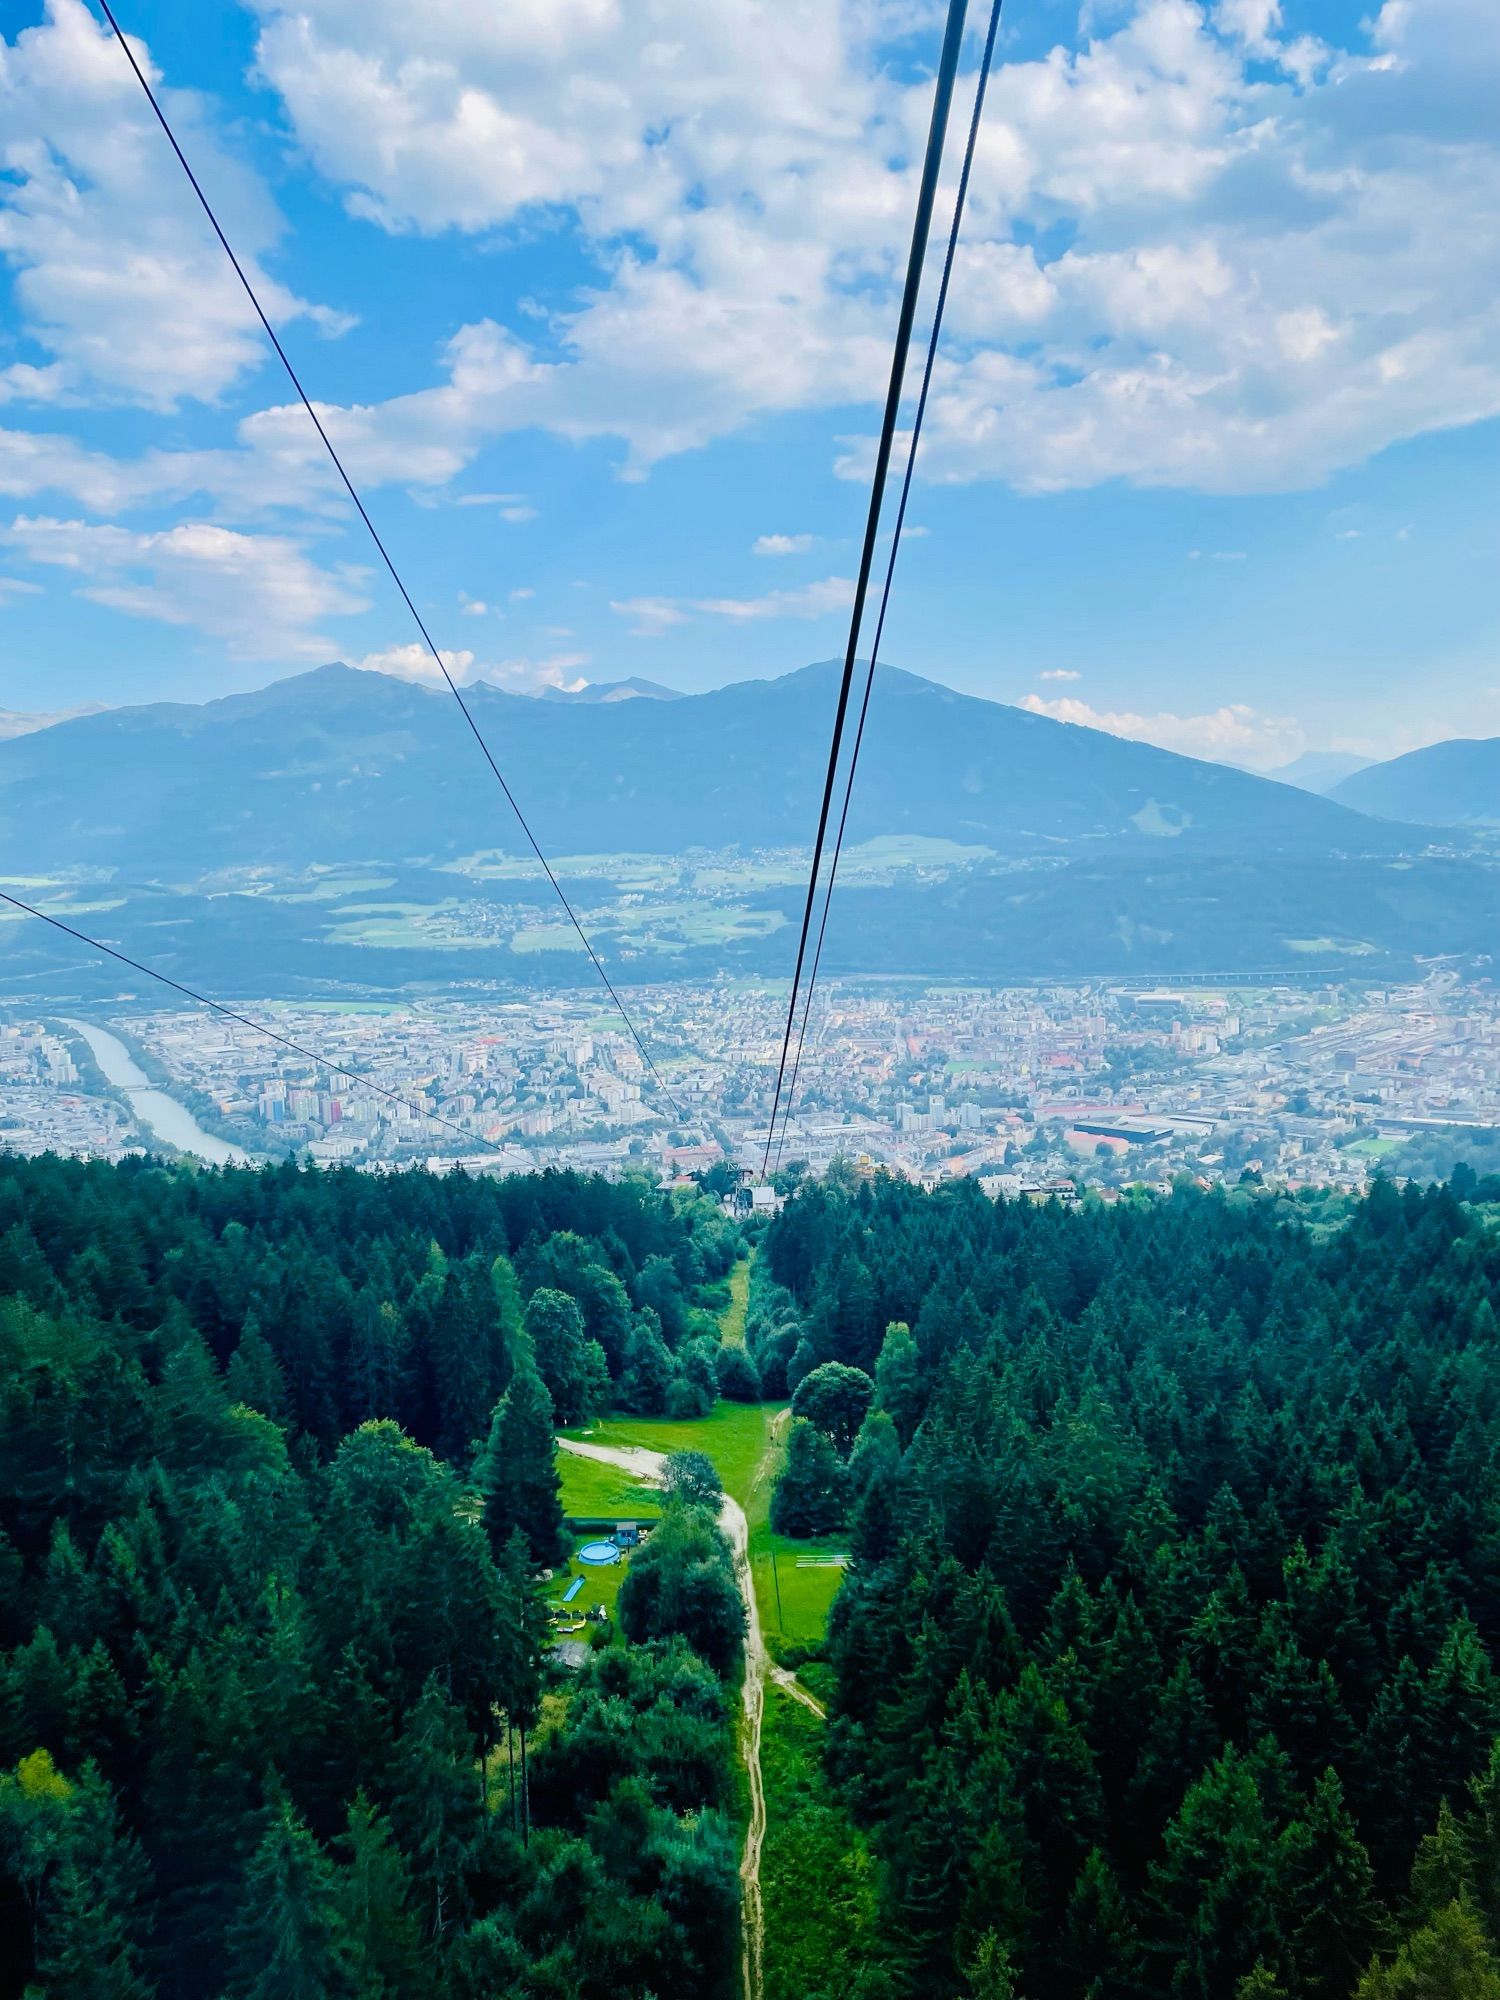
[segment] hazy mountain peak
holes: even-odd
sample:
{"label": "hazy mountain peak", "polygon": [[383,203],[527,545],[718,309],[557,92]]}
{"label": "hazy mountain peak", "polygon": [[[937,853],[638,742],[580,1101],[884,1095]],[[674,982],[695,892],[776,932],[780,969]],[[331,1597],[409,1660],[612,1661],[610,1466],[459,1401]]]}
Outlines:
{"label": "hazy mountain peak", "polygon": [[87,703],[58,712],[32,714],[0,708],[0,742],[42,731],[59,723],[102,712],[105,705],[97,703]]}
{"label": "hazy mountain peak", "polygon": [[1500,825],[1500,737],[1486,739],[1458,738],[1436,743],[1361,770],[1332,787],[1329,797],[1356,810],[1392,817],[1410,818],[1432,826]]}
{"label": "hazy mountain peak", "polygon": [[1368,767],[1374,760],[1352,752],[1330,751],[1309,751],[1265,774],[1279,782],[1292,785],[1307,791],[1327,796],[1343,780]]}
{"label": "hazy mountain peak", "polygon": [[677,701],[685,698],[679,691],[640,677],[632,676],[617,681],[583,684],[572,689],[549,686],[537,690],[537,698],[547,702],[592,705],[606,705],[641,699],[657,701]]}
{"label": "hazy mountain peak", "polygon": [[[163,880],[213,867],[468,855],[485,848],[519,852],[523,837],[441,689],[332,664],[257,691],[207,702],[120,709],[0,744],[0,840],[15,865],[104,865]],[[1391,852],[1412,836],[1290,787],[1091,729],[1061,724],[894,669],[881,671],[872,703],[850,823],[850,842],[885,836],[938,838],[997,855],[1044,857],[1131,849],[1144,855]],[[785,676],[684,696],[637,678],[537,700],[478,682],[465,699],[544,847],[563,853],[807,847],[816,821],[840,662],[822,662]]]}

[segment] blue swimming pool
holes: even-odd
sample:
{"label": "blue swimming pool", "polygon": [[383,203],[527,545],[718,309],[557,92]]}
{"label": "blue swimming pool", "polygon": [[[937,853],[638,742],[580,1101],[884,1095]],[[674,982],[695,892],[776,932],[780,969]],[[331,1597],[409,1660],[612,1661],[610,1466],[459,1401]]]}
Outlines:
{"label": "blue swimming pool", "polygon": [[584,1545],[578,1552],[578,1560],[586,1564],[603,1566],[617,1562],[620,1557],[620,1551],[614,1543],[605,1541],[596,1541]]}

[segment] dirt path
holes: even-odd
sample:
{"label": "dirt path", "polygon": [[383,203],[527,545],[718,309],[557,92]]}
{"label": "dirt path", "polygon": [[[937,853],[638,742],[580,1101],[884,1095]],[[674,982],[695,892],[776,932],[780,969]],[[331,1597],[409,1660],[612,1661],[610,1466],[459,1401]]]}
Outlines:
{"label": "dirt path", "polygon": [[[764,1921],[760,1871],[766,1827],[766,1806],[761,1764],[761,1747],[766,1683],[770,1677],[821,1716],[823,1707],[784,1670],[773,1666],[765,1648],[749,1563],[747,1518],[741,1504],[725,1494],[718,1519],[734,1554],[736,1576],[746,1615],[745,1668],[743,1686],[745,1724],[744,1755],[750,1791],[750,1816],[740,1873],[742,1885],[742,1967],[745,2000],[761,2000],[763,1985]],[[573,1454],[617,1467],[647,1484],[660,1486],[666,1455],[639,1447],[615,1447],[559,1437],[557,1445]]]}
{"label": "dirt path", "polygon": [[772,1662],[768,1668],[768,1677],[777,1688],[810,1711],[814,1716],[823,1721],[827,1721],[827,1710],[823,1703],[800,1682],[795,1673]]}

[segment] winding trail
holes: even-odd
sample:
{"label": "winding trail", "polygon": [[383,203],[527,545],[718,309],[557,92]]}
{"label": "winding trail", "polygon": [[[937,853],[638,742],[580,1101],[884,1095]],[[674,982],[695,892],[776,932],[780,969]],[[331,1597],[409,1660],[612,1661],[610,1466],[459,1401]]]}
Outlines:
{"label": "winding trail", "polygon": [[[745,2000],[763,2000],[764,1916],[761,1888],[761,1861],[767,1821],[761,1754],[765,1691],[768,1679],[820,1717],[827,1717],[824,1708],[789,1672],[771,1662],[765,1647],[749,1562],[747,1517],[741,1504],[725,1493],[718,1520],[733,1550],[736,1576],[746,1615],[745,1669],[742,1693],[745,1720],[744,1757],[750,1789],[750,1815],[740,1872],[742,1887],[742,1968]],[[613,1466],[648,1485],[661,1485],[666,1455],[641,1447],[617,1447],[558,1437],[560,1449]]]}

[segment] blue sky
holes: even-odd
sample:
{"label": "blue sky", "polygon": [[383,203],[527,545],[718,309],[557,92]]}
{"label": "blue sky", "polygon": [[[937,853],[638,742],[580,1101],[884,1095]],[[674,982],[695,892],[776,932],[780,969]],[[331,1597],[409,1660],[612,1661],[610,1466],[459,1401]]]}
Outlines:
{"label": "blue sky", "polygon": [[[839,653],[940,20],[925,0],[371,0],[123,0],[176,123],[456,673],[519,688],[639,674],[690,690]],[[1011,1],[886,649],[889,660],[973,691],[1262,768],[1331,745],[1384,754],[1444,735],[1500,733],[1500,142],[1500,12],[1487,0]],[[337,657],[427,678],[398,599],[375,568],[119,54],[80,0],[0,0],[0,706],[28,710],[229,693]]]}

